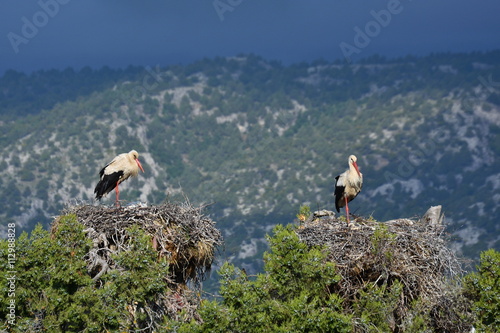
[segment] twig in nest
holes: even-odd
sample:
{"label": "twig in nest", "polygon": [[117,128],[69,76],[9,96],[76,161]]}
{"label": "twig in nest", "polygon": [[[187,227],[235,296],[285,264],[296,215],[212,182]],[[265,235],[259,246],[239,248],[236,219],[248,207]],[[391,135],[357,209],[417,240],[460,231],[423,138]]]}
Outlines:
{"label": "twig in nest", "polygon": [[[160,322],[165,315],[175,320],[201,320],[197,312],[200,299],[197,294],[187,288],[188,281],[193,281],[196,287],[203,280],[214,259],[216,248],[221,245],[223,241],[221,233],[215,226],[215,222],[202,214],[203,207],[194,207],[187,202],[181,205],[166,203],[159,206],[153,206],[147,207],[141,206],[118,208],[112,207],[85,205],[66,208],[65,214],[71,213],[76,215],[79,222],[85,226],[84,232],[92,241],[92,247],[85,257],[88,263],[87,269],[93,280],[97,283],[110,270],[122,271],[126,269],[119,266],[113,259],[111,254],[126,251],[133,251],[130,245],[131,234],[126,230],[132,226],[139,226],[145,233],[151,237],[151,244],[157,252],[159,258],[163,258],[170,264],[169,275],[164,278],[171,288],[171,293],[159,295],[141,305],[131,304],[131,325],[133,325],[135,313],[139,310],[147,314],[147,318],[137,330],[151,332],[155,330],[154,323]],[[57,229],[57,218],[53,226],[53,230]],[[180,317],[181,311],[185,314]]]}
{"label": "twig in nest", "polygon": [[360,291],[369,283],[375,286],[385,284],[389,286],[396,280],[400,281],[403,287],[402,294],[395,310],[399,316],[403,316],[409,309],[413,300],[421,299],[428,312],[441,298],[446,297],[448,290],[447,279],[452,278],[462,272],[459,260],[446,246],[446,242],[442,237],[444,227],[439,224],[427,225],[424,220],[417,221],[406,219],[399,219],[382,223],[366,220],[358,217],[352,223],[350,233],[345,233],[345,223],[335,218],[333,214],[326,214],[318,219],[309,219],[297,231],[299,238],[310,246],[325,246],[328,250],[328,260],[335,263],[342,280],[331,291],[338,293],[347,301],[343,303],[347,308],[351,307]]}

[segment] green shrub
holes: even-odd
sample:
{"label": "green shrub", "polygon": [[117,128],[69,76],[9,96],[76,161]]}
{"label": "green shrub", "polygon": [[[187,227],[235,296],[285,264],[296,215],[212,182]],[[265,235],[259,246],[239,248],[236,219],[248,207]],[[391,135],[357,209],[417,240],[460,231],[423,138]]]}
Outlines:
{"label": "green shrub", "polygon": [[245,272],[227,263],[220,269],[221,283],[220,293],[223,301],[204,301],[199,312],[204,321],[202,324],[194,322],[180,327],[179,332],[352,332],[351,317],[342,313],[342,302],[338,295],[329,292],[329,286],[338,282],[339,278],[332,263],[326,261],[326,253],[320,249],[308,249],[306,244],[300,241],[292,227],[276,226],[273,237],[268,237],[270,252],[265,253],[265,273],[253,277],[247,276]]}
{"label": "green shrub", "polygon": [[469,273],[464,279],[464,287],[466,295],[473,301],[473,308],[472,310],[476,317],[475,327],[481,332],[495,332],[500,326],[500,252],[491,249],[481,253],[480,258],[480,263],[476,272]]}
{"label": "green shrub", "polygon": [[[139,310],[147,302],[154,301],[156,296],[169,291],[166,279],[168,264],[157,260],[156,252],[151,248],[151,240],[138,228],[128,230],[129,240],[133,245],[134,251],[123,252],[116,254],[114,259],[123,269],[110,271],[102,276],[99,281],[93,281],[87,270],[86,256],[92,246],[75,215],[66,215],[53,224],[52,232],[46,231],[39,224],[29,236],[24,232],[16,241],[16,252],[17,260],[15,264],[16,278],[15,298],[16,304],[16,316],[15,325],[4,322],[5,328],[9,327],[12,332],[33,332],[37,331],[58,332],[86,332],[123,331],[133,330],[145,325],[146,315]],[[9,244],[3,239],[0,243],[0,252],[4,258]],[[9,302],[8,293],[3,290],[0,294],[0,304]],[[0,282],[3,287],[7,285],[7,274],[0,274]],[[5,271],[10,270],[7,261],[1,261],[0,270]],[[0,307],[0,316],[6,319],[8,308]]]}

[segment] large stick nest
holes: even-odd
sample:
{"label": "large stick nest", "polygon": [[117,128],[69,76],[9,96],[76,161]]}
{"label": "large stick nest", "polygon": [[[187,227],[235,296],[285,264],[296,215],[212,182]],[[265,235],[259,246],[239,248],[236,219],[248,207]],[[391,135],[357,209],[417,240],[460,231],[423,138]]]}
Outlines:
{"label": "large stick nest", "polygon": [[[460,262],[457,257],[448,247],[443,231],[441,206],[431,207],[421,220],[403,219],[392,220],[383,223],[357,217],[348,226],[345,219],[336,218],[334,212],[326,211],[316,212],[298,228],[297,232],[301,240],[312,246],[326,247],[328,252],[328,260],[336,264],[337,272],[342,278],[333,291],[344,297],[346,308],[351,308],[360,296],[360,291],[364,291],[371,286],[390,286],[397,280],[404,286],[393,314],[388,315],[394,323],[394,332],[401,328],[414,299],[422,302],[422,311],[429,313],[442,305],[450,290],[451,280],[456,276],[463,273]],[[364,328],[358,327],[356,332],[363,332]],[[464,329],[471,326],[461,322]]]}
{"label": "large stick nest", "polygon": [[[149,307],[141,310],[148,313],[151,323],[162,320],[162,316],[166,315],[172,319],[184,321],[193,319],[200,320],[197,311],[200,300],[198,291],[187,288],[188,282],[197,289],[211,267],[214,260],[216,248],[224,243],[219,230],[215,228],[215,222],[202,213],[203,207],[194,207],[189,203],[180,204],[166,203],[158,206],[147,206],[143,204],[125,207],[110,207],[104,206],[82,205],[66,208],[64,214],[75,214],[79,222],[85,226],[84,231],[93,242],[93,246],[86,256],[88,272],[99,285],[101,276],[111,270],[122,270],[112,258],[112,254],[122,251],[134,251],[129,242],[130,234],[127,230],[133,226],[139,226],[151,239],[152,246],[158,253],[159,259],[166,259],[170,265],[169,274],[164,278],[169,282],[170,292],[153,300]],[[138,309],[132,305],[129,310],[132,322],[135,318],[135,313]],[[57,228],[59,218],[53,222],[52,231]]]}

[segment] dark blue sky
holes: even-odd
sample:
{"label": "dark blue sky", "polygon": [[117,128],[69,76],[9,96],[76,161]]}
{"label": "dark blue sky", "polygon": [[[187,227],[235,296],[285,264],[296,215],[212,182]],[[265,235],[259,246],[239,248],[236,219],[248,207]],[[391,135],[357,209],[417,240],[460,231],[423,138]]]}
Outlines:
{"label": "dark blue sky", "polygon": [[85,0],[5,0],[0,2],[0,74],[10,68],[23,71],[69,67],[80,68],[87,65],[97,68],[107,65],[113,68],[126,66],[130,64],[155,66],[191,62],[205,57],[230,56],[242,53],[252,53],[288,64],[294,62],[311,61],[321,58],[329,60],[349,58],[355,60],[377,53],[389,57],[403,56],[408,54],[425,55],[434,52],[455,52],[486,51],[500,48],[500,0],[374,0],[370,1],[352,0],[175,0]]}

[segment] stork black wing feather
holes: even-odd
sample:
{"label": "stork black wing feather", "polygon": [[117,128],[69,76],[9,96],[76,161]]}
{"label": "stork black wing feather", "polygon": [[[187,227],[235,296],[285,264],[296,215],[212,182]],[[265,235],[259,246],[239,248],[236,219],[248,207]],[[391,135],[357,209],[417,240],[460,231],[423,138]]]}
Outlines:
{"label": "stork black wing feather", "polygon": [[105,195],[111,191],[115,188],[120,178],[123,176],[124,172],[122,171],[115,172],[107,175],[104,175],[104,168],[102,169],[100,173],[101,177],[100,181],[98,183],[95,188],[94,192],[96,195],[96,199],[99,200]]}
{"label": "stork black wing feather", "polygon": [[345,187],[342,182],[339,182],[340,175],[336,177],[335,176],[336,181],[335,186],[335,190],[334,194],[335,200],[335,207],[338,213],[339,211],[340,213],[340,205],[342,202],[342,198],[345,188]]}
{"label": "stork black wing feather", "polygon": [[104,175],[105,170],[106,168],[109,164],[107,165],[101,169],[101,171],[99,173],[100,179],[101,177],[101,180]]}

